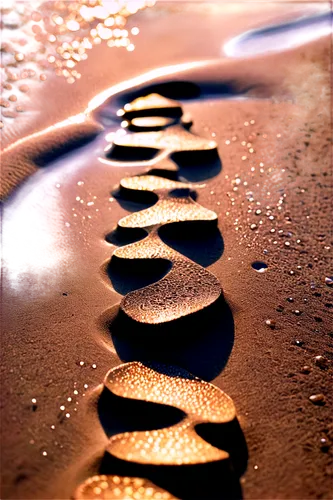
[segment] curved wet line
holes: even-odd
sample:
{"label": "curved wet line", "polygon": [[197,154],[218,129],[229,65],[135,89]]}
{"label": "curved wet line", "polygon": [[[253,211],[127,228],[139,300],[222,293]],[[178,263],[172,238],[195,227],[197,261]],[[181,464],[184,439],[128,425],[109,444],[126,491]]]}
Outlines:
{"label": "curved wet line", "polygon": [[226,43],[223,48],[224,55],[233,58],[240,58],[284,50],[289,50],[309,42],[330,34],[332,31],[332,23],[333,15],[331,11],[325,13],[313,16],[302,17],[298,19],[281,24],[268,25],[262,28],[251,30],[244,33],[233,38]]}

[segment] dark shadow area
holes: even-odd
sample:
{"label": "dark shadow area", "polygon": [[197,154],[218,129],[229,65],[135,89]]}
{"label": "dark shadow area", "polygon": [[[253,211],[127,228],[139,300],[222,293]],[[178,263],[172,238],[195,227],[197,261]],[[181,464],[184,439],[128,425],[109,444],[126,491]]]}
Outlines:
{"label": "dark shadow area", "polygon": [[216,149],[212,150],[186,151],[172,153],[171,158],[177,165],[179,169],[179,176],[180,176],[191,182],[199,182],[217,176],[222,169],[222,163]]}
{"label": "dark shadow area", "polygon": [[178,423],[184,418],[185,413],[175,407],[144,401],[135,400],[121,397],[115,395],[105,387],[98,401],[98,412],[99,418],[104,430],[108,437],[121,433],[134,431],[153,430],[170,426]]}
{"label": "dark shadow area", "polygon": [[[147,190],[135,190],[120,187],[111,192],[111,194],[117,201],[121,207],[130,212],[137,212],[148,208],[156,204],[159,198],[157,194]],[[183,189],[175,189],[170,191],[170,194],[174,197],[179,197],[190,196],[195,202],[197,198],[197,192],[193,189],[185,188]],[[162,170],[157,170],[157,176],[164,177]],[[171,180],[175,180],[174,178],[173,172],[170,172]],[[150,170],[149,174],[142,174],[144,175],[153,175]],[[132,228],[127,230],[133,230]]]}
{"label": "dark shadow area", "polygon": [[155,148],[144,147],[126,146],[113,144],[110,150],[107,151],[106,156],[108,159],[127,162],[141,161],[145,161],[152,160],[159,152],[159,150]]}
{"label": "dark shadow area", "polygon": [[[179,80],[174,79],[166,81],[162,83],[153,83],[149,85],[143,86],[127,92],[121,95],[114,96],[112,100],[112,108],[118,109],[137,98],[146,96],[152,93],[156,93],[162,96],[170,99],[184,101],[189,100],[193,100],[201,98],[212,99],[218,97],[233,97],[245,94],[257,86],[256,84],[250,84],[239,79],[230,79],[223,82],[201,82],[198,84],[189,81]],[[150,112],[150,116],[158,114],[158,110]],[[111,107],[111,102],[109,102],[107,107]]]}
{"label": "dark shadow area", "polygon": [[[171,198],[180,198],[191,197],[195,202],[197,199],[197,192],[194,190],[188,187],[179,187],[172,189],[168,192]],[[192,222],[196,222],[198,221],[194,221]]]}
{"label": "dark shadow area", "polygon": [[267,264],[261,261],[254,261],[253,263],[252,261],[251,267],[258,272],[261,273],[265,272],[267,270],[268,266]]}
{"label": "dark shadow area", "polygon": [[[135,99],[146,96],[152,93],[156,93],[166,98],[176,100],[180,99],[185,100],[195,99],[200,97],[200,88],[194,83],[187,81],[168,80],[162,83],[155,83],[137,88],[122,95],[116,97],[117,106],[122,107],[126,104],[131,102]],[[155,110],[150,110],[149,116],[157,115],[161,112],[160,107]],[[167,112],[172,112],[172,108],[165,108]],[[175,116],[173,115],[166,115],[162,114],[159,116]],[[141,114],[140,116],[145,116]]]}
{"label": "dark shadow area", "polygon": [[160,168],[152,168],[145,174],[143,175],[152,175],[160,177],[165,178],[172,180],[178,180],[178,171],[176,170],[171,170]]}
{"label": "dark shadow area", "polygon": [[111,192],[111,194],[117,201],[121,207],[130,212],[136,212],[150,207],[155,204],[158,200],[158,196],[154,193],[149,191],[139,190],[131,190],[120,187]]}
{"label": "dark shadow area", "polygon": [[105,240],[109,243],[118,246],[123,246],[139,241],[143,239],[147,236],[147,232],[143,229],[138,228],[127,230],[124,228],[120,228],[118,227],[109,233],[105,236]]}
{"label": "dark shadow area", "polygon": [[145,287],[162,279],[170,270],[172,266],[171,262],[168,260],[160,258],[152,259],[121,259],[113,255],[106,269],[109,277],[115,290],[120,294],[125,295],[134,290]]}
{"label": "dark shadow area", "polygon": [[112,338],[113,343],[121,360],[125,362],[134,361],[148,362],[152,360],[157,362],[176,365],[205,380],[210,381],[220,374],[227,362],[233,346],[234,338],[234,325],[232,313],[224,298],[220,297],[215,303],[198,312],[173,321],[160,324],[147,324],[139,323],[131,319],[120,309],[116,316],[109,320],[107,311],[102,317],[102,327],[108,331]]}
{"label": "dark shadow area", "polygon": [[189,221],[191,222],[173,223],[167,224],[161,227],[158,231],[159,236],[163,242],[178,252],[204,267],[206,267],[217,261],[223,253],[224,245],[220,231],[217,227],[213,228],[207,221]]}
{"label": "dark shadow area", "polygon": [[114,474],[123,476],[140,477],[147,478],[157,485],[176,496],[177,498],[185,500],[241,500],[243,497],[239,480],[232,466],[231,461],[227,459],[215,462],[193,465],[170,466],[141,464],[128,462],[117,458],[106,452],[100,466],[100,474]]}
{"label": "dark shadow area", "polygon": [[245,438],[237,418],[228,423],[222,425],[212,423],[198,424],[195,429],[199,436],[217,448],[222,449],[228,452],[235,472],[240,478],[245,472],[247,467],[248,457],[247,447]]}
{"label": "dark shadow area", "polygon": [[178,99],[185,100],[194,99],[199,97],[201,92],[199,86],[192,82],[186,81],[169,80],[165,82],[156,84],[152,84],[146,87],[145,90],[148,94],[151,93],[156,93],[170,99]]}

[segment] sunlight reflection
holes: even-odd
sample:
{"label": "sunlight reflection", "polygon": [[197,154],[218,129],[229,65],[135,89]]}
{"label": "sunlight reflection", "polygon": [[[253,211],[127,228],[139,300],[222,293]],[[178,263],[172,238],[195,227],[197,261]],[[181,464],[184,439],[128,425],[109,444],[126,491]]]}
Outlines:
{"label": "sunlight reflection", "polygon": [[232,39],[223,46],[223,53],[229,57],[244,57],[253,56],[264,53],[292,49],[320,38],[329,35],[332,31],[332,15],[329,11],[322,14],[309,17],[302,17],[298,19],[281,24],[266,26],[263,28],[249,31]]}
{"label": "sunlight reflection", "polygon": [[6,222],[6,226],[8,234],[8,244],[12,247],[16,248],[17,256],[25,259],[35,257],[41,252],[45,254],[46,248],[50,248],[51,238],[45,214],[45,210],[41,210],[41,206],[44,206],[46,197],[44,189],[36,188],[30,192],[18,210],[11,209],[11,218]]}

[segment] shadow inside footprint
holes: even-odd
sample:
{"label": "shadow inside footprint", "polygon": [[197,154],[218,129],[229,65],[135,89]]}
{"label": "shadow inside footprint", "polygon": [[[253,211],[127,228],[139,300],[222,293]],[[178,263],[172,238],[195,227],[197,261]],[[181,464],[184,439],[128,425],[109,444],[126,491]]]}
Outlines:
{"label": "shadow inside footprint", "polygon": [[128,230],[121,228],[117,228],[105,235],[105,240],[109,243],[119,247],[133,243],[141,240],[147,237],[147,233],[144,229],[136,228]]}
{"label": "shadow inside footprint", "polygon": [[194,151],[188,151],[176,152],[171,155],[171,159],[175,162],[179,169],[179,177],[185,179],[190,182],[200,182],[217,176],[222,171],[222,163],[217,151],[217,150],[198,150]]}
{"label": "shadow inside footprint", "polygon": [[219,424],[214,424],[210,423],[197,425],[195,429],[199,436],[217,448],[225,450],[229,453],[233,468],[237,476],[241,477],[245,472],[247,468],[248,454],[246,440],[237,418],[225,424],[222,431],[220,433],[218,428]]}
{"label": "shadow inside footprint", "polygon": [[[133,399],[136,393],[138,398],[144,398],[145,389],[136,384],[134,380],[129,394],[120,392],[121,396],[114,394],[106,381],[97,405],[100,421],[109,438],[120,433],[124,435],[118,438],[125,447],[121,453],[111,445],[101,461],[98,473],[137,477],[145,477],[181,499],[242,499],[242,494],[238,477],[245,471],[248,455],[245,439],[236,417],[227,423],[212,424],[205,422],[194,425],[195,433],[209,444],[229,453],[229,457],[210,461],[210,455],[205,455],[205,449],[202,450],[201,460],[192,464],[172,465],[160,458],[158,445],[161,439],[171,439],[170,444],[173,444],[171,428],[186,419],[193,410],[193,402],[188,409],[184,406],[183,411],[173,405],[174,396],[163,401],[170,401],[170,405],[159,402],[159,390],[155,395],[157,402]],[[193,380],[192,374],[182,373],[173,366],[164,365],[154,368],[160,373],[169,377],[183,378]],[[150,443],[156,442],[156,446],[145,447],[141,437],[135,433],[142,431],[155,431],[150,434]],[[175,443],[177,449],[186,448],[188,443],[181,433]],[[133,457],[131,450],[141,450],[143,458],[150,453],[149,464],[145,458],[141,461]],[[165,391],[171,387],[163,381]],[[180,396],[179,405],[184,404],[184,399]],[[182,389],[192,391],[187,385]],[[155,380],[158,390],[158,375]],[[139,392],[133,393],[135,386]],[[119,391],[118,383],[115,387]],[[194,401],[197,397],[193,393]],[[159,428],[163,430],[159,435]]]}
{"label": "shadow inside footprint", "polygon": [[[106,452],[100,465],[100,474],[113,474],[121,476],[141,477],[145,477],[172,494],[177,498],[185,500],[241,500],[243,497],[239,479],[230,459],[207,463],[191,465],[172,466],[162,465],[152,465],[129,462],[118,458]],[[247,455],[246,448],[239,451]],[[232,436],[237,439],[234,433]]]}
{"label": "shadow inside footprint", "polygon": [[98,410],[99,418],[104,430],[108,437],[112,436],[119,433],[144,430],[154,430],[170,426],[179,423],[186,414],[177,408],[161,404],[124,398],[120,397],[106,389],[103,390],[98,402]]}
{"label": "shadow inside footprint", "polygon": [[144,147],[130,147],[118,145],[113,145],[113,147],[107,152],[106,157],[109,159],[118,161],[129,162],[134,162],[147,161],[151,160],[159,153],[158,149],[154,148]]}
{"label": "shadow inside footprint", "polygon": [[204,267],[206,267],[218,260],[223,253],[224,247],[223,239],[219,230],[217,227],[213,228],[205,221],[189,221],[191,222],[172,223],[162,226],[159,230],[159,235],[163,242],[178,252]]}
{"label": "shadow inside footprint", "polygon": [[117,201],[121,207],[130,212],[135,212],[146,209],[150,207],[155,204],[158,200],[158,195],[154,192],[143,190],[129,190],[119,187],[111,192],[112,195]]}
{"label": "shadow inside footprint", "polygon": [[172,266],[171,262],[165,259],[122,259],[112,258],[107,266],[107,273],[115,290],[120,294],[125,295],[130,292],[147,286],[160,280],[169,272]]}
{"label": "shadow inside footprint", "polygon": [[[171,80],[161,83],[155,83],[143,86],[135,90],[129,91],[118,97],[112,103],[116,102],[118,107],[122,107],[126,104],[140,97],[152,94],[158,94],[166,98],[176,100],[187,100],[199,98],[201,93],[199,86],[192,82],[177,80]],[[159,110],[157,109],[155,113],[149,113],[152,115],[159,115]]]}
{"label": "shadow inside footprint", "polygon": [[125,362],[134,361],[148,361],[153,359],[159,362],[177,365],[187,370],[194,375],[208,381],[214,379],[223,369],[227,362],[233,346],[234,338],[234,325],[232,313],[224,298],[220,297],[215,303],[203,310],[176,320],[160,324],[147,324],[139,323],[131,319],[120,310],[116,316],[109,321],[107,311],[103,318],[103,328],[107,329],[112,338],[113,343],[121,360]]}

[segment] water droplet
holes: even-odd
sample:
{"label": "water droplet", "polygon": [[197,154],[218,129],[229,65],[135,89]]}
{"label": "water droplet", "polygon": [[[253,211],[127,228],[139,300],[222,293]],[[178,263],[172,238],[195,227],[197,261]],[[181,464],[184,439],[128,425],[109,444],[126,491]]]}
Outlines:
{"label": "water droplet", "polygon": [[95,363],[91,365],[93,369],[96,369],[97,367],[97,365]]}
{"label": "water droplet", "polygon": [[276,327],[276,323],[275,320],[271,319],[267,319],[266,321],[265,319],[265,324],[268,326],[272,329],[273,329]]}
{"label": "water droplet", "polygon": [[37,399],[36,398],[32,398],[31,402],[34,404],[38,403],[37,402]]}
{"label": "water droplet", "polygon": [[47,451],[43,450],[45,451],[42,451],[42,455],[45,456],[47,456],[48,452],[47,454]]}
{"label": "water droplet", "polygon": [[257,229],[257,224],[254,224],[254,223],[250,225],[250,229],[253,230]]}
{"label": "water droplet", "polygon": [[79,365],[80,363],[80,366],[84,366],[85,362],[84,361],[80,361]]}
{"label": "water droplet", "polygon": [[260,273],[262,273],[266,271],[268,267],[267,264],[261,261],[254,261],[251,265],[253,269]]}
{"label": "water droplet", "polygon": [[50,427],[53,431],[55,429],[55,425],[51,425]]}
{"label": "water droplet", "polygon": [[65,410],[65,406],[63,405],[61,405],[60,408],[61,411],[64,411]]}

